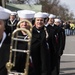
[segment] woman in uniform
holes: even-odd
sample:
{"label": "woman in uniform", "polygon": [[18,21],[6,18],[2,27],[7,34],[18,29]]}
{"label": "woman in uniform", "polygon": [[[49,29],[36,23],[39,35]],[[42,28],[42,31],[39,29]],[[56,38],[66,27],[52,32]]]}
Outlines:
{"label": "woman in uniform", "polygon": [[[27,54],[26,53],[18,52],[16,54],[16,58],[15,67],[12,68],[12,71],[21,72],[19,73],[24,73],[25,66],[26,60],[26,56]],[[33,18],[34,13],[29,12],[25,10],[22,10],[18,11],[19,22],[20,21],[28,20]],[[28,48],[28,43],[24,41],[17,41],[17,49],[23,50],[27,50]],[[22,36],[17,38],[19,38],[24,40],[28,39],[28,37],[27,33],[26,33],[23,31],[19,31],[18,34],[18,36]],[[26,21],[19,24],[19,28],[23,28],[28,29],[30,28],[27,22]],[[33,74],[31,72],[33,71],[30,71],[29,74],[29,75]],[[29,64],[29,66],[30,66],[30,65]],[[30,69],[30,68],[29,67],[29,69]]]}
{"label": "woman in uniform", "polygon": [[58,73],[56,74],[59,75],[60,71],[60,61],[61,57],[63,54],[65,47],[65,43],[66,37],[65,36],[65,32],[63,28],[61,28],[61,20],[56,18],[55,20],[54,18],[54,23],[58,28],[57,27],[58,37],[58,44],[57,42],[58,49],[58,53],[57,51],[58,55],[57,54],[58,58],[56,66],[57,70],[56,72]]}

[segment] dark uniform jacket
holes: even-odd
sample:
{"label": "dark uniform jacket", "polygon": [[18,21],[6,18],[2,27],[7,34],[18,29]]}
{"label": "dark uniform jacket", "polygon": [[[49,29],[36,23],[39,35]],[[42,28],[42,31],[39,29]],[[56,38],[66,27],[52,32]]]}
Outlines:
{"label": "dark uniform jacket", "polygon": [[[49,25],[46,27],[48,31],[49,35],[49,41],[51,38],[55,40],[50,40],[54,43],[52,44],[56,44],[56,46],[54,46],[55,51],[57,47],[57,50],[60,56],[61,54],[62,56],[63,51],[65,47],[65,33],[64,29],[60,28],[62,27],[57,26],[54,24],[53,26]],[[48,41],[50,46],[51,46],[50,43],[52,43]],[[52,49],[53,49],[53,48],[52,47]]]}
{"label": "dark uniform jacket", "polygon": [[[16,57],[15,66],[12,68],[12,72],[24,73],[25,65],[26,65],[27,53],[17,52],[16,53]],[[28,50],[28,43],[24,41],[17,41],[16,48],[19,50],[23,50],[21,51]],[[28,75],[34,75],[34,72],[32,62],[30,58],[29,57],[29,61],[28,65],[29,63],[28,68],[29,68],[28,71]],[[23,35],[21,31],[18,32],[18,37],[17,38],[25,40],[29,38],[28,37],[27,35]],[[13,53],[13,54],[12,63],[13,61],[14,55],[14,51]],[[14,49],[15,47],[15,40],[14,42]]]}
{"label": "dark uniform jacket", "polygon": [[57,33],[56,38],[57,36],[57,41],[56,39],[57,43],[58,54],[60,57],[63,53],[63,51],[65,47],[65,33],[64,29],[63,29],[59,26],[54,25],[55,32]]}
{"label": "dark uniform jacket", "polygon": [[7,35],[11,35],[11,34],[14,30],[14,28],[15,30],[18,22],[18,20],[16,19],[12,22],[9,20],[11,19],[7,20],[6,25],[6,30],[5,30],[7,34]]}
{"label": "dark uniform jacket", "polygon": [[31,54],[33,62],[34,69],[35,71],[35,75],[48,75],[49,71],[48,73],[49,69],[48,66],[49,68],[49,59],[47,58],[49,58],[48,54],[49,56],[48,52],[49,53],[47,48],[46,39],[46,34],[43,26],[41,29],[38,30],[34,25],[32,32],[32,36],[31,47]]}
{"label": "dark uniform jacket", "polygon": [[7,73],[6,66],[5,68],[7,61],[8,63],[10,49],[10,37],[6,36],[5,40],[3,42],[2,46],[0,48],[0,75],[7,75]]}
{"label": "dark uniform jacket", "polygon": [[65,33],[64,29],[63,29],[60,27],[55,25],[55,29],[58,35],[57,36],[57,50],[56,55],[57,59],[56,64],[56,68],[55,75],[59,75],[60,71],[60,62],[61,56],[63,53],[63,51],[65,47]]}
{"label": "dark uniform jacket", "polygon": [[51,60],[51,70],[54,71],[56,66],[57,69],[56,72],[53,74],[50,75],[58,75],[59,71],[58,67],[59,69],[59,64],[60,58],[58,58],[62,55],[65,45],[65,37],[64,30],[63,29],[59,27],[54,24],[52,25],[53,26],[49,25],[46,27],[49,34],[48,41],[50,52],[51,56],[50,54]]}
{"label": "dark uniform jacket", "polygon": [[[18,52],[16,52],[16,56],[15,67],[14,67],[11,69],[17,72],[22,72],[23,74],[25,67],[26,57],[26,53]],[[28,45],[27,42],[23,41],[17,41],[17,44],[15,44],[15,42],[14,40],[14,49],[15,47],[15,45],[18,46],[16,48],[19,50],[27,50]],[[28,39],[27,38],[27,35],[23,35],[21,31],[18,32],[18,36],[22,36],[17,38],[23,39]],[[13,53],[13,58],[14,56],[14,51]],[[26,38],[25,38],[25,37],[26,37]]]}
{"label": "dark uniform jacket", "polygon": [[47,28],[47,33],[48,31],[49,36],[47,41],[49,45],[50,56],[51,68],[51,72],[54,68],[56,63],[55,61],[57,60],[56,56],[57,50],[57,35],[56,37],[57,33],[55,31],[54,26],[49,25],[45,28]]}
{"label": "dark uniform jacket", "polygon": [[65,31],[63,28],[59,27],[59,32],[60,34],[59,39],[60,37],[59,42],[59,55],[61,56],[62,55],[65,48],[65,44],[66,40]]}

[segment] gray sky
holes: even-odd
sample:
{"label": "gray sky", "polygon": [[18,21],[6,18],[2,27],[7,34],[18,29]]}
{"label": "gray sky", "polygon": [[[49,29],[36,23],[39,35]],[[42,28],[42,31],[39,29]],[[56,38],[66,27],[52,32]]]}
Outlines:
{"label": "gray sky", "polygon": [[70,10],[71,11],[74,13],[75,16],[75,0],[60,0],[61,2],[61,4],[66,4]]}

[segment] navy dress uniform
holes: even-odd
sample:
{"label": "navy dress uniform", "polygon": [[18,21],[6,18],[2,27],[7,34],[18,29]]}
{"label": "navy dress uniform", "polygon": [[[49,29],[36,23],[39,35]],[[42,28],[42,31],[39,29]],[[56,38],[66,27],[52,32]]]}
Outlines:
{"label": "navy dress uniform", "polygon": [[58,29],[57,29],[59,36],[58,35],[59,46],[58,44],[59,48],[58,46],[59,50],[59,55],[60,57],[63,53],[64,48],[65,50],[65,39],[66,41],[65,33],[64,29],[60,26],[61,24],[61,20],[59,19],[55,19],[55,26],[56,24]]}
{"label": "navy dress uniform", "polygon": [[34,15],[35,19],[35,23],[33,29],[32,30],[32,34],[31,47],[31,53],[33,64],[35,75],[50,75],[49,70],[49,66],[50,68],[49,63],[50,65],[49,60],[49,54],[47,46],[46,42],[47,44],[46,39],[46,33],[44,29],[44,17],[43,19],[44,16],[45,15],[40,12],[39,12]]}
{"label": "navy dress uniform", "polygon": [[[21,72],[22,73],[24,72],[24,68],[25,68],[25,62],[27,61],[25,60],[26,59],[26,54],[21,52],[16,52],[16,61],[15,61],[15,66],[12,68],[12,71]],[[27,42],[24,41],[17,41],[17,47],[16,48],[23,51],[23,50],[27,50],[28,45]],[[25,35],[20,31],[18,32],[18,36],[21,36],[21,37],[18,37],[20,39],[26,40],[28,37],[27,35]],[[14,57],[14,54],[13,54],[13,57]],[[14,42],[15,42],[15,41]],[[14,53],[14,52],[13,52]]]}
{"label": "navy dress uniform", "polygon": [[[49,35],[48,41],[51,54],[50,57],[51,55],[51,75],[59,75],[59,70],[60,64],[59,66],[60,61],[60,57],[59,59],[60,55],[62,55],[62,51],[64,47],[63,43],[64,43],[62,40],[63,34],[62,33],[62,29],[60,27],[53,23],[52,26],[50,23],[47,27],[47,28]],[[51,17],[51,16],[50,15],[50,17]]]}
{"label": "navy dress uniform", "polygon": [[[18,52],[16,53],[16,62],[15,62],[15,66],[12,68],[12,73],[13,71],[20,72],[20,73],[24,73],[25,65],[26,64],[26,56],[28,55],[25,53]],[[31,10],[19,10],[17,13],[18,13],[19,21],[30,20],[33,18],[34,14],[33,12],[31,12]],[[28,49],[28,43],[24,41],[17,41],[17,49],[20,49],[20,50],[27,50]],[[28,39],[28,35],[24,31],[20,31],[18,32],[18,36],[21,36],[21,37],[17,37],[24,40],[27,40]],[[25,29],[29,29],[29,26],[28,26],[27,22],[22,22],[22,23],[20,23],[19,28],[25,28]],[[33,68],[32,65],[30,63],[31,62],[31,58],[29,63],[29,71],[28,71],[28,75],[33,75]],[[29,11],[30,11],[30,12]]]}
{"label": "navy dress uniform", "polygon": [[10,35],[11,37],[12,32],[16,29],[18,21],[16,17],[17,13],[16,12],[12,12],[12,10],[9,18],[7,21],[6,26],[6,31],[7,35]]}
{"label": "navy dress uniform", "polygon": [[56,33],[55,28],[54,21],[55,15],[51,14],[49,16],[49,20],[47,24],[45,25],[47,29],[47,31],[49,35],[48,40],[47,40],[49,47],[50,55],[51,69],[51,75],[55,75],[57,74],[53,74],[54,69],[56,65],[56,61],[57,59],[56,55],[57,49],[57,31]]}
{"label": "navy dress uniform", "polygon": [[64,29],[63,29],[60,27],[61,21],[60,19],[55,19],[55,20],[54,24],[58,27],[56,28],[58,35],[57,36],[58,40],[57,38],[58,43],[57,41],[57,45],[58,49],[57,47],[58,51],[57,53],[58,59],[57,64],[58,62],[57,67],[57,75],[59,75],[60,69],[60,59],[63,53],[65,46],[65,33]]}
{"label": "navy dress uniform", "polygon": [[7,36],[4,30],[5,30],[5,21],[4,20],[8,19],[10,14],[9,14],[8,10],[9,11],[8,9],[2,8],[0,10],[0,75],[7,75],[6,63],[8,62],[10,49],[10,37]]}
{"label": "navy dress uniform", "polygon": [[[47,28],[47,31],[49,35],[47,42],[48,42],[50,55],[51,67],[51,71],[52,73],[55,67],[57,58],[56,59],[57,47],[57,36],[55,35],[57,35],[55,31],[54,26],[49,25],[45,28]],[[52,74],[51,73],[51,75],[52,75]]]}

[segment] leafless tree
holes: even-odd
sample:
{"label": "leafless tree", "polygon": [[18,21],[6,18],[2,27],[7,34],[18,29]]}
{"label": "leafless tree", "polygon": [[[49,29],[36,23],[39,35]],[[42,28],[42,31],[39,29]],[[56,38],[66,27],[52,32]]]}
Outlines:
{"label": "leafless tree", "polygon": [[[62,19],[66,20],[73,17],[73,13],[69,11],[68,6],[64,5],[62,5],[60,4],[60,0],[37,0],[37,3],[35,4],[41,4],[42,6],[42,10],[43,12],[47,12],[52,14],[56,14],[54,15],[62,17]],[[70,13],[70,14],[69,15],[69,13]]]}

